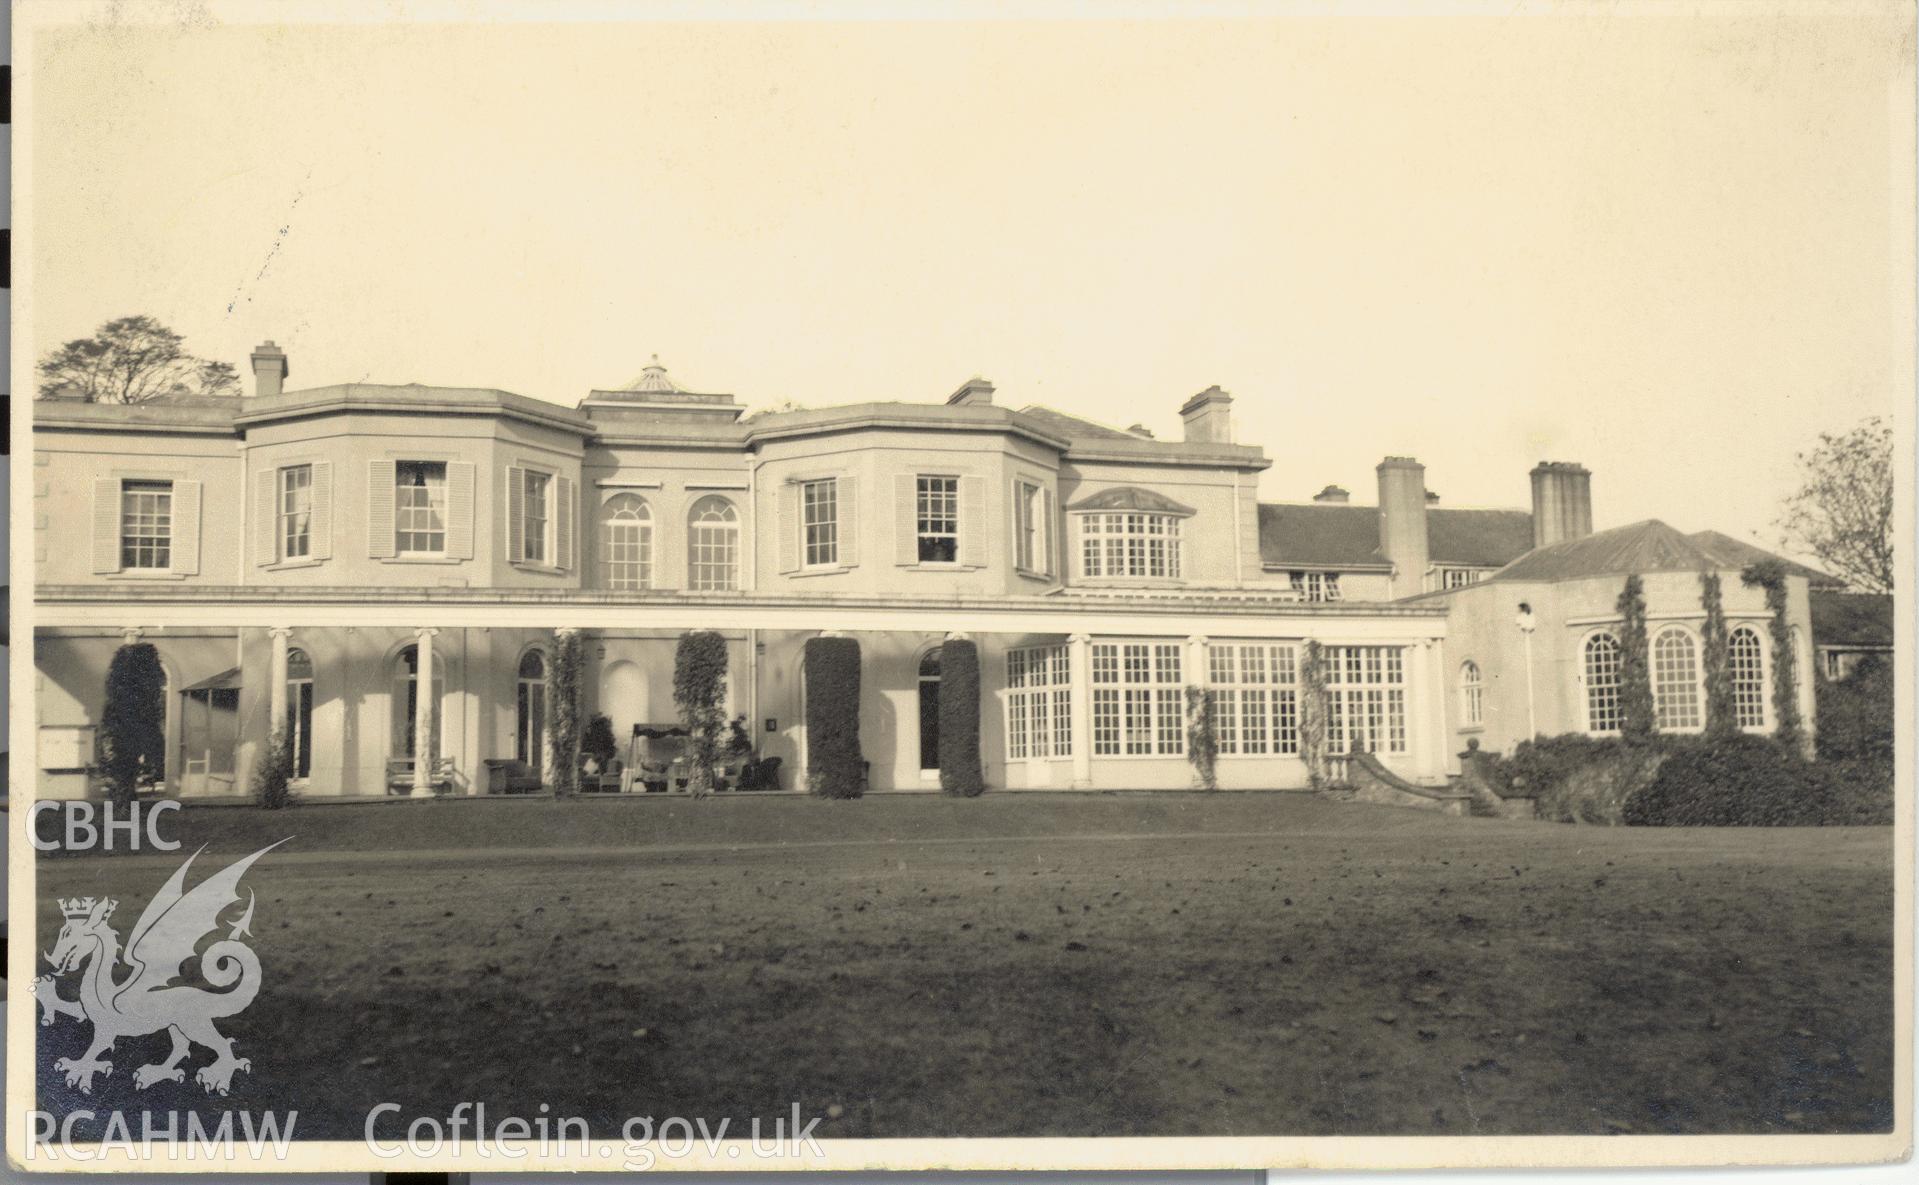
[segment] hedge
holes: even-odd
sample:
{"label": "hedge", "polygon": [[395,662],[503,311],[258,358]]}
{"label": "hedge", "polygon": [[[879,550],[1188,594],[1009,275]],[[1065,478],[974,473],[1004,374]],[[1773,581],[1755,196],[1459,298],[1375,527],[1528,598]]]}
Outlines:
{"label": "hedge", "polygon": [[808,639],[803,650],[803,673],[806,708],[808,788],[818,797],[843,799],[860,798],[866,787],[865,763],[860,749],[859,718],[861,673],[859,643],[850,637],[823,637]]}
{"label": "hedge", "polygon": [[266,752],[253,774],[252,789],[257,803],[264,809],[277,810],[287,806],[291,798],[290,785],[293,776],[294,758],[292,731],[285,723],[271,732]]}
{"label": "hedge", "polygon": [[1839,782],[1838,822],[1853,824],[1886,824],[1892,821],[1894,798],[1894,735],[1895,691],[1891,663],[1875,656],[1865,659],[1847,678],[1832,682],[1822,681],[1817,696],[1817,750],[1821,761],[1830,764]]}
{"label": "hedge", "polygon": [[938,760],[941,789],[946,793],[969,797],[979,796],[985,788],[981,755],[980,663],[977,645],[971,639],[948,638],[940,647],[940,679],[938,697]]}
{"label": "hedge", "polygon": [[1491,760],[1491,774],[1506,790],[1521,791],[1534,797],[1536,816],[1547,821],[1620,825],[1626,800],[1652,780],[1666,754],[1663,747],[1652,741],[1636,741],[1618,737],[1598,738],[1582,733],[1569,734],[1519,742],[1511,756]]}
{"label": "hedge", "polygon": [[1730,736],[1676,738],[1668,742],[1670,752],[1649,784],[1625,801],[1624,822],[1637,826],[1811,826],[1840,821],[1838,777],[1832,767],[1803,759],[1795,746],[1767,737],[1737,734]]}
{"label": "hedge", "polygon": [[142,785],[164,777],[165,757],[166,675],[155,646],[147,642],[123,644],[112,657],[105,681],[105,699],[100,721],[99,743],[109,800],[119,803],[134,802]]}

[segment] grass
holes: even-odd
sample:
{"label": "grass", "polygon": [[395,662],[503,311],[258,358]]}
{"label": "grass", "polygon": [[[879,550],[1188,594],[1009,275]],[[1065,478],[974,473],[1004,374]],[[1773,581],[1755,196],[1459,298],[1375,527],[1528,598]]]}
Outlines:
{"label": "grass", "polygon": [[[124,1048],[94,1098],[81,1105],[46,1066],[84,1044],[71,1021],[41,1032],[42,1100],[51,1105],[299,1109],[301,1136],[357,1139],[368,1108],[391,1099],[412,1115],[444,1116],[456,1100],[485,1100],[490,1113],[582,1115],[609,1136],[627,1115],[749,1118],[840,1110],[819,1134],[840,1137],[1865,1131],[1891,1126],[1893,846],[1889,829],[1629,830],[1449,818],[1287,794],[1031,795],[946,798],[447,802],[259,811],[188,811],[168,821],[205,869],[291,834],[297,838],[249,872],[265,990],[226,1030],[256,1067],[224,1101],[167,1082],[135,1097],[126,1071],[160,1053],[159,1037]],[[38,866],[42,950],[59,924],[55,895],[117,895],[122,935],[179,856],[45,859]]]}

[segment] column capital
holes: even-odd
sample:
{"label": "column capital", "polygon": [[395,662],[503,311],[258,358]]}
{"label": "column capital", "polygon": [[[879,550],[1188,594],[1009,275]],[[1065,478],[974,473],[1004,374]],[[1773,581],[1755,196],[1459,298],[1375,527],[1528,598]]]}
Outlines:
{"label": "column capital", "polygon": [[1195,634],[1188,637],[1187,642],[1192,645],[1199,646],[1203,646],[1209,644],[1209,638],[1204,635]]}
{"label": "column capital", "polygon": [[415,637],[422,640],[427,640],[435,636],[441,631],[436,627],[415,627]]}
{"label": "column capital", "polygon": [[120,631],[124,644],[129,645],[139,642],[144,634],[143,628],[135,626],[121,627]]}
{"label": "column capital", "polygon": [[1092,635],[1083,632],[1069,635],[1068,639],[1070,643],[1078,645],[1084,645],[1089,644],[1092,640]]}
{"label": "column capital", "polygon": [[969,641],[973,640],[971,634],[965,631],[950,631],[944,634],[944,641]]}
{"label": "column capital", "polygon": [[286,626],[273,626],[268,629],[269,636],[276,639],[289,638],[293,632],[292,627]]}
{"label": "column capital", "polygon": [[554,633],[557,638],[566,638],[572,636],[578,635],[581,631],[579,627],[565,626],[555,628]]}

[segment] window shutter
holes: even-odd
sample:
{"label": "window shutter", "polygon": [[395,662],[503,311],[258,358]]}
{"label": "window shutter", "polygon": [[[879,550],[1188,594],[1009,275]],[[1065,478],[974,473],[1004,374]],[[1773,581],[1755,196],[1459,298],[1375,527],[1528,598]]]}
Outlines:
{"label": "window shutter", "polygon": [[[799,492],[796,484],[787,481],[779,486],[777,492],[777,511],[778,565],[781,573],[791,573],[799,570],[801,557],[800,534]],[[115,527],[115,562],[117,566],[117,526]]]}
{"label": "window shutter", "polygon": [[393,460],[375,460],[368,462],[367,513],[367,533],[368,553],[371,558],[392,558],[396,553],[395,495],[396,465]]}
{"label": "window shutter", "polygon": [[914,473],[895,475],[896,532],[895,541],[895,564],[902,566],[916,565],[918,561],[917,526],[917,477]]}
{"label": "window shutter", "polygon": [[957,559],[963,565],[977,567],[987,564],[986,538],[985,481],[980,476],[961,476],[958,480],[958,537]]}
{"label": "window shutter", "polygon": [[198,574],[200,566],[202,482],[177,479],[173,484],[172,509],[171,571],[191,575]]}
{"label": "window shutter", "polygon": [[447,467],[447,518],[445,552],[448,558],[466,560],[474,556],[475,489],[475,467],[472,463],[448,462]]}
{"label": "window shutter", "polygon": [[507,541],[507,558],[510,563],[521,563],[525,557],[524,526],[524,495],[525,491],[524,468],[509,466],[506,471]]}
{"label": "window shutter", "polygon": [[856,477],[847,476],[836,479],[836,494],[838,505],[838,562],[841,566],[850,567],[859,564],[859,510]]}
{"label": "window shutter", "polygon": [[564,476],[556,476],[555,483],[558,502],[556,521],[556,566],[564,571],[573,571],[575,560],[576,487],[572,480]]}
{"label": "window shutter", "polygon": [[1039,513],[1042,518],[1039,543],[1041,553],[1040,560],[1043,572],[1050,577],[1058,577],[1062,571],[1059,545],[1059,521],[1054,492],[1049,488],[1043,488]]}
{"label": "window shutter", "polygon": [[311,465],[310,557],[317,561],[331,558],[333,488],[330,462],[316,462]]}
{"label": "window shutter", "polygon": [[270,468],[256,474],[254,538],[256,564],[262,566],[272,565],[278,558],[278,508],[277,504],[279,469]]}
{"label": "window shutter", "polygon": [[116,478],[96,478],[94,482],[93,523],[93,572],[98,575],[120,572],[121,546],[121,481]]}

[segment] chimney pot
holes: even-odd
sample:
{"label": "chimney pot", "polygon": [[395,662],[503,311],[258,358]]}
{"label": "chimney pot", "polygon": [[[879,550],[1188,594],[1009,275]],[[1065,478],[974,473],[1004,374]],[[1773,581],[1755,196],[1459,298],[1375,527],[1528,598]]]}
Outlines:
{"label": "chimney pot", "polygon": [[995,387],[985,379],[976,376],[959,387],[946,401],[948,405],[965,406],[980,406],[992,404]]}
{"label": "chimney pot", "polygon": [[1315,503],[1345,504],[1350,502],[1350,494],[1348,490],[1336,484],[1329,484],[1312,498]]}
{"label": "chimney pot", "polygon": [[1231,418],[1232,397],[1216,384],[1187,399],[1179,411],[1185,427],[1185,440],[1189,443],[1211,443],[1230,444],[1234,440]]}
{"label": "chimney pot", "polygon": [[250,356],[256,381],[256,394],[263,397],[276,396],[282,392],[284,380],[290,373],[287,357],[284,351],[269,339],[256,348]]}

